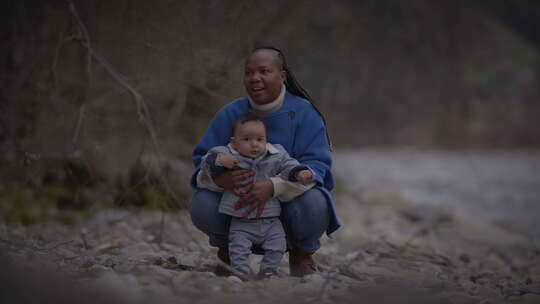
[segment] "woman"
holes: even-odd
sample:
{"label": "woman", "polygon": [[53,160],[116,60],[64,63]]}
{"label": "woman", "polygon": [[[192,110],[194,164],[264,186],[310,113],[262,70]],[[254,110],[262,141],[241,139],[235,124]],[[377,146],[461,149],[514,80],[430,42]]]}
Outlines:
{"label": "woman", "polygon": [[234,170],[212,177],[206,176],[200,169],[201,158],[212,147],[226,144],[229,140],[233,122],[239,117],[251,111],[264,118],[267,125],[267,136],[269,142],[281,144],[291,156],[315,171],[317,186],[288,202],[282,203],[282,213],[281,218],[288,238],[290,271],[292,276],[302,276],[317,272],[317,267],[312,258],[313,253],[320,248],[320,238],[325,231],[329,235],[339,228],[341,224],[336,214],[334,202],[330,192],[335,185],[330,170],[332,162],[324,119],[318,110],[311,104],[309,96],[296,81],[286,64],[285,58],[280,50],[272,47],[261,47],[253,50],[246,59],[245,64],[244,86],[249,96],[235,100],[222,108],[213,119],[208,129],[193,151],[192,159],[196,168],[191,180],[192,186],[197,190],[189,204],[190,215],[195,226],[208,235],[210,245],[219,248],[218,257],[225,263],[229,264],[227,236],[230,218],[217,212],[221,194],[219,190],[241,188],[253,183],[248,193],[243,195],[239,202],[240,206],[250,205],[249,212],[261,213],[267,201],[297,186],[285,181],[268,180],[252,181],[252,172],[245,170]]}

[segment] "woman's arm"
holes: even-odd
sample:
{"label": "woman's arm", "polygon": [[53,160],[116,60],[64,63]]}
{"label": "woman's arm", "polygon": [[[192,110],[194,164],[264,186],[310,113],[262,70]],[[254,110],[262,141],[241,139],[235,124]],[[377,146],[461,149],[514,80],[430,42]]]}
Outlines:
{"label": "woman's arm", "polygon": [[326,129],[322,119],[314,109],[310,108],[305,110],[302,116],[302,120],[298,124],[296,132],[296,142],[294,148],[294,154],[299,162],[310,167],[315,173],[315,180],[318,186],[323,186],[329,190],[335,186],[331,172],[332,158],[326,133]]}

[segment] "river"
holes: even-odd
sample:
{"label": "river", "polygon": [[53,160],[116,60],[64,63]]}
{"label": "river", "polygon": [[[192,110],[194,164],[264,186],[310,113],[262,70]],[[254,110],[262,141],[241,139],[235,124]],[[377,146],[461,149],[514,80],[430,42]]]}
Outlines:
{"label": "river", "polygon": [[463,213],[483,220],[505,222],[530,235],[540,236],[540,155],[540,151],[490,151],[476,152],[418,151],[404,149],[400,150],[368,150],[356,149],[335,151],[333,173],[349,190],[362,191],[376,186],[385,185],[395,187],[406,200],[420,204],[443,204],[451,208],[456,212]]}

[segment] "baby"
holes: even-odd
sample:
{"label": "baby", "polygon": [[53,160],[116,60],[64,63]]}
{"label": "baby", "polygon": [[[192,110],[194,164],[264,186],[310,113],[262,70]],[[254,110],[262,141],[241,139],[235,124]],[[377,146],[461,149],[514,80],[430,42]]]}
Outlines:
{"label": "baby", "polygon": [[[314,172],[306,166],[300,165],[298,161],[290,157],[282,146],[268,143],[266,137],[266,126],[261,118],[252,114],[248,114],[239,118],[235,123],[233,129],[233,135],[228,146],[218,146],[209,150],[202,160],[202,168],[208,176],[214,176],[226,170],[241,168],[255,171],[255,179],[263,180],[273,177],[278,177],[289,181],[303,183],[305,191],[314,185]],[[264,255],[260,265],[259,278],[269,277],[277,273],[277,269],[286,250],[286,242],[285,233],[279,217],[281,210],[280,201],[276,198],[271,198],[265,206],[260,218],[256,217],[255,212],[246,215],[246,211],[249,206],[239,209],[235,206],[239,198],[233,191],[225,190],[220,201],[219,212],[232,216],[229,233],[229,253],[232,268],[243,277],[250,276],[249,257],[253,243],[259,245],[264,251]],[[234,189],[238,193],[244,193],[250,189]],[[298,195],[302,193],[294,193]]]}

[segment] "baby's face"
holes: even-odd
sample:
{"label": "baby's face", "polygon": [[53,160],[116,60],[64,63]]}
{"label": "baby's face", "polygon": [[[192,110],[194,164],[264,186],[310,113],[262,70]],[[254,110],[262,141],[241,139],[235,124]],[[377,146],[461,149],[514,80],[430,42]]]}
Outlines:
{"label": "baby's face", "polygon": [[234,136],[231,139],[231,143],[234,149],[238,151],[242,155],[247,157],[254,158],[260,155],[266,151],[266,145],[267,141],[266,136],[266,131],[265,127],[263,123],[259,121],[249,121],[242,124],[240,123],[237,125]]}

